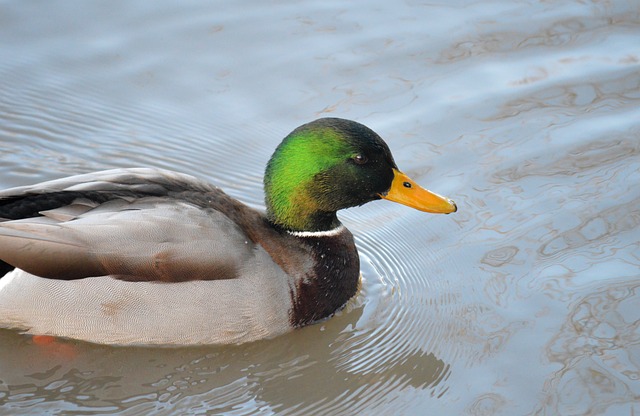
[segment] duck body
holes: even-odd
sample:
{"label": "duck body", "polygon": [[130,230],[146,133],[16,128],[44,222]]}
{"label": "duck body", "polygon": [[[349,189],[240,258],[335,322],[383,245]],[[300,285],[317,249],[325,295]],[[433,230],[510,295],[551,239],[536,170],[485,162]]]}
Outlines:
{"label": "duck body", "polygon": [[[0,192],[0,276],[0,327],[14,328],[30,334],[59,336],[106,344],[141,345],[235,344],[275,336],[331,316],[356,294],[359,282],[359,260],[352,234],[337,220],[336,210],[386,197],[394,191],[395,164],[382,140],[364,126],[342,119],[322,119],[299,128],[285,139],[268,165],[265,180],[267,213],[262,213],[235,200],[216,187],[188,175],[157,169],[119,169],[79,175]],[[328,143],[341,148],[329,162],[322,160],[308,171],[308,156],[298,157],[304,168],[292,166],[275,155],[295,152],[285,147],[305,147],[295,141]],[[379,158],[384,169],[370,165],[367,172],[345,179],[348,189],[335,189],[336,178]],[[361,128],[368,137],[360,144]]]}
{"label": "duck body", "polygon": [[[16,251],[12,261],[19,267],[0,280],[0,320],[3,326],[19,328],[31,333],[68,337],[109,344],[184,344],[239,343],[277,335],[329,316],[356,293],[359,273],[358,257],[351,233],[343,226],[335,233],[318,233],[304,237],[271,226],[263,214],[236,201],[217,188],[187,175],[155,169],[118,169],[82,175],[6,191],[0,195],[7,202],[3,215],[23,218],[3,222],[3,251]],[[320,272],[336,278],[316,279]],[[33,257],[31,247],[38,252]]]}

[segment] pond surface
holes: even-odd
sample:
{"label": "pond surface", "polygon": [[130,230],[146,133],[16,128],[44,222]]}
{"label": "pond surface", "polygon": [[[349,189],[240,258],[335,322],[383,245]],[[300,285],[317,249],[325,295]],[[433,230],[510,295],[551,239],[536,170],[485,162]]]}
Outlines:
{"label": "pond surface", "polygon": [[356,236],[362,262],[363,284],[359,295],[334,319],[277,338],[239,346],[178,348],[119,348],[67,341],[42,346],[15,331],[0,330],[0,415],[71,414],[170,415],[178,414],[285,415],[631,415],[640,413],[640,12],[637,1],[372,1],[365,3],[281,1],[210,2],[124,1],[66,2],[0,1],[0,186],[4,188],[113,167],[155,166],[184,172],[209,180],[250,205],[262,208],[262,174],[266,161],[282,137],[301,124],[325,115],[354,119],[376,130],[389,144],[401,169],[425,186],[458,202],[458,213],[437,217],[384,201],[345,211],[340,217]]}

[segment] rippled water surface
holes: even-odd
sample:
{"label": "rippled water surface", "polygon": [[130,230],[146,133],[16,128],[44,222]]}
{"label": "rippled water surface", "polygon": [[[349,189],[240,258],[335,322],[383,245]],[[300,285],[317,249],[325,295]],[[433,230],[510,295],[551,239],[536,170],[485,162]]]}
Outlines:
{"label": "rippled water surface", "polygon": [[240,346],[167,349],[106,347],[70,341],[41,346],[14,331],[0,330],[0,414],[146,414],[417,415],[631,415],[640,413],[640,10],[638,1],[410,1],[373,1],[356,5],[342,2],[122,2],[0,1],[0,184],[3,188],[111,167],[156,166],[185,172],[212,181],[252,206],[262,207],[261,171],[280,138],[302,123],[327,115],[360,120],[381,134],[389,144],[401,169],[429,188],[456,200],[460,210],[451,216],[433,216],[383,201],[344,211],[341,217],[356,237],[362,261],[363,289],[334,319],[270,340]]}

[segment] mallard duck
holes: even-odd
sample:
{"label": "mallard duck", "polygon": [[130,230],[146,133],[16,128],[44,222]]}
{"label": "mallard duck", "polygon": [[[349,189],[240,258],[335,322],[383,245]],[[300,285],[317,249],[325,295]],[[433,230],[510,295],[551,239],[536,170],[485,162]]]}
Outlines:
{"label": "mallard duck", "polygon": [[387,145],[374,131],[357,122],[335,118],[323,118],[295,128],[279,145],[267,165],[264,180],[266,212],[257,211],[226,195],[221,189],[186,174],[151,168],[119,169],[83,174],[0,192],[0,277],[0,327],[18,329],[26,333],[78,339],[95,343],[133,345],[235,344],[271,337],[330,317],[355,295],[359,284],[359,259],[352,234],[340,222],[335,212],[382,198],[432,213],[456,212],[455,202],[423,189],[398,169]]}

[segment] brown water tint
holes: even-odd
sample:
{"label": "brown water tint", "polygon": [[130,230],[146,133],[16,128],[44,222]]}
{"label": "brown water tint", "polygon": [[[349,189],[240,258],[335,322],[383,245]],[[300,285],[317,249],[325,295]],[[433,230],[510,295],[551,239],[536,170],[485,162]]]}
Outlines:
{"label": "brown water tint", "polygon": [[155,166],[186,172],[211,181],[252,206],[262,207],[262,169],[281,138],[298,125],[324,115],[352,118],[369,125],[386,139],[400,168],[427,188],[455,199],[460,211],[448,216],[432,216],[382,201],[344,212],[341,217],[354,234],[362,257],[362,291],[335,318],[278,338],[241,346],[168,349],[106,347],[69,341],[41,346],[14,331],[0,330],[0,414],[97,414],[460,415],[631,415],[640,413],[640,64],[640,12],[635,1],[581,2],[488,1],[368,2],[365,8],[340,3],[188,2],[121,3],[15,2],[0,5],[0,186],[9,187],[110,167]]}

